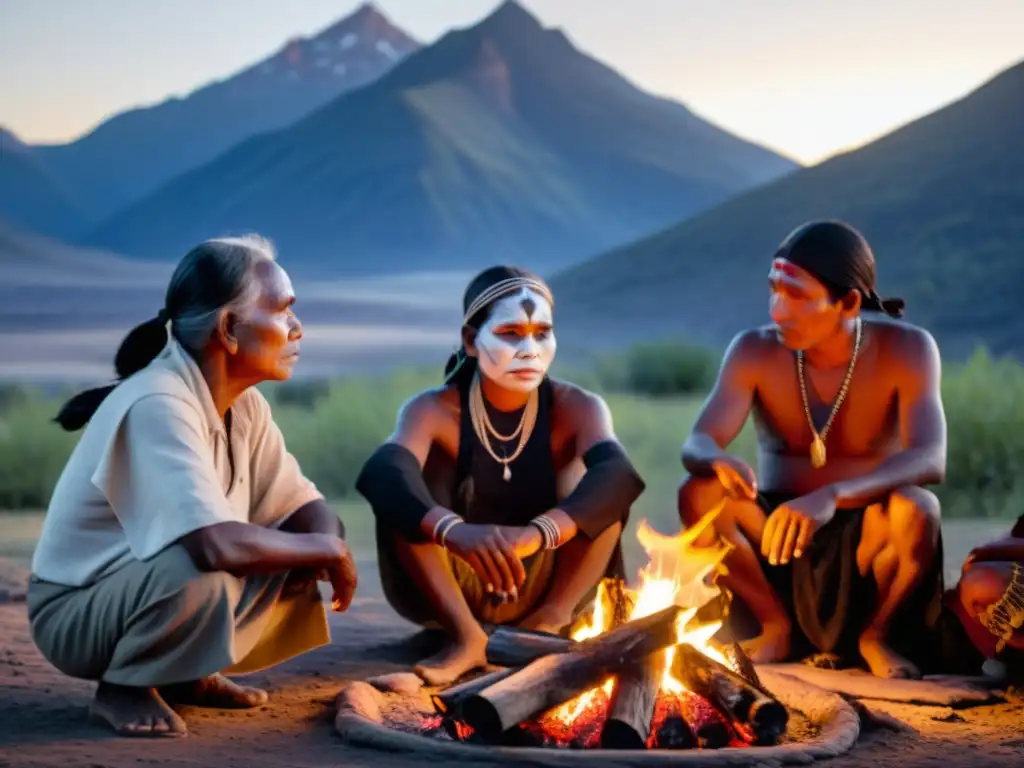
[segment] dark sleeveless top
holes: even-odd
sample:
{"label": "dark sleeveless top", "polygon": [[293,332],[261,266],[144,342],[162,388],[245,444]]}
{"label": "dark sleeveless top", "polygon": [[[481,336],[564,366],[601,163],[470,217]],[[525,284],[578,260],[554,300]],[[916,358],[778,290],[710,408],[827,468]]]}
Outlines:
{"label": "dark sleeveless top", "polygon": [[[523,451],[509,466],[511,477],[507,482],[503,477],[504,465],[494,460],[476,435],[470,415],[468,386],[460,392],[461,408],[454,505],[467,522],[517,526],[523,526],[536,516],[557,506],[557,475],[551,448],[553,390],[549,379],[545,377],[538,390],[539,400],[535,427]],[[491,424],[498,433],[508,435],[516,430],[525,408],[510,412],[498,411],[485,400],[484,401]],[[505,443],[491,437],[491,446],[497,456],[511,455],[518,445],[518,439]]]}

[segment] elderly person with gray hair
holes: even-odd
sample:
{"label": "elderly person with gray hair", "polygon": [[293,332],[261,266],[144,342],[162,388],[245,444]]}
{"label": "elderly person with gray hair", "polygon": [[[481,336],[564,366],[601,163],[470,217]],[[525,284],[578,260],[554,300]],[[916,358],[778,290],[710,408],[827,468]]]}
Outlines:
{"label": "elderly person with gray hair", "polygon": [[288,452],[266,400],[253,386],[263,381],[289,379],[298,356],[302,328],[293,310],[294,292],[268,241],[250,236],[204,242],[185,255],[172,277],[161,312],[129,333],[115,356],[116,384],[80,393],[66,404],[56,419],[67,431],[86,427],[55,488],[32,564],[28,608],[33,640],[52,665],[70,676],[100,681],[90,712],[123,735],[170,736],[186,734],[186,724],[171,706],[253,707],[266,702],[266,692],[238,685],[224,676],[265,669],[330,641],[325,612],[315,583],[321,577],[333,585],[333,609],[346,610],[358,581],[340,521]]}

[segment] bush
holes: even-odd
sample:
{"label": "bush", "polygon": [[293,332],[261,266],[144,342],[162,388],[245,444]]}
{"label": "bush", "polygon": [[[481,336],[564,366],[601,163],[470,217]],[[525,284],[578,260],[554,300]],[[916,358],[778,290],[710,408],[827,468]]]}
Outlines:
{"label": "bush", "polygon": [[677,342],[656,342],[639,344],[618,355],[603,357],[598,360],[596,374],[599,381],[606,390],[653,396],[684,395],[707,392],[715,381],[719,364],[719,356],[708,349]]}
{"label": "bush", "polygon": [[[938,489],[946,517],[1016,516],[1024,512],[1024,367],[1010,360],[995,360],[980,352],[964,365],[948,365],[944,373],[943,392],[949,431],[948,473],[946,483]],[[354,498],[354,481],[365,459],[393,429],[398,407],[417,391],[440,384],[437,370],[411,371],[373,378],[348,378],[308,385],[305,390],[281,385],[265,388],[291,451],[326,495],[337,500]],[[608,372],[584,382],[606,395],[614,416],[616,430],[647,482],[648,490],[638,505],[637,513],[665,526],[673,525],[676,487],[682,474],[678,452],[701,404],[702,394],[652,398],[672,391],[665,381],[680,383],[700,380],[697,374],[675,374],[628,385],[619,380],[610,382]],[[43,506],[78,436],[64,433],[51,421],[60,403],[35,392],[23,392],[8,400],[8,408],[0,408],[0,508],[38,508]],[[619,370],[648,372],[654,369],[648,356],[661,347],[647,346],[623,356]],[[749,422],[732,449],[752,463],[755,457],[754,431]],[[657,359],[699,362],[678,364],[679,371],[701,371],[700,357],[674,351]],[[637,387],[643,394],[625,392],[627,386]]]}
{"label": "bush", "polygon": [[950,366],[943,376],[943,397],[948,427],[948,457],[946,482],[940,489],[940,496],[944,497],[944,514],[959,517],[1019,516],[1024,513],[1024,367],[1009,359],[995,360],[983,351],[977,351],[965,366]]}

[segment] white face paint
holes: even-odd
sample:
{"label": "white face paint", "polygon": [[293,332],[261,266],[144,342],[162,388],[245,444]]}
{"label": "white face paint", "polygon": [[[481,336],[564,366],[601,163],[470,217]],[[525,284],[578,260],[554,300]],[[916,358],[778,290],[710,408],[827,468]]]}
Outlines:
{"label": "white face paint", "polygon": [[541,294],[524,287],[519,291],[504,297],[491,306],[488,319],[478,332],[475,344],[481,373],[496,384],[507,389],[528,392],[538,387],[554,359],[556,348],[551,304]]}

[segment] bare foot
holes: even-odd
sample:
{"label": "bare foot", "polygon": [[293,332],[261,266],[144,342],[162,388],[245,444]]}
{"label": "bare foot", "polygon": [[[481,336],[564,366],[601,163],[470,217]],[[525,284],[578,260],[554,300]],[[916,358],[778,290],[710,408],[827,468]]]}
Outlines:
{"label": "bare foot", "polygon": [[181,737],[187,734],[186,723],[163,700],[155,689],[126,687],[100,682],[90,709],[91,716],[111,726],[118,735],[141,737]]}
{"label": "bare foot", "polygon": [[921,674],[916,666],[889,648],[880,636],[869,631],[862,634],[859,640],[859,648],[861,655],[867,663],[872,674],[879,677],[894,679],[921,679]]}
{"label": "bare foot", "polygon": [[270,699],[264,690],[240,685],[220,674],[215,674],[197,681],[162,687],[158,690],[167,703],[178,705],[188,705],[200,707],[230,709],[243,709],[261,706]]}
{"label": "bare foot", "polygon": [[435,686],[446,685],[456,680],[469,671],[486,665],[486,647],[489,636],[478,626],[469,638],[456,638],[437,654],[422,661],[414,670],[428,685]]}
{"label": "bare foot", "polygon": [[752,662],[764,664],[782,662],[786,660],[790,653],[791,627],[785,623],[765,624],[760,635],[747,641],[743,641],[740,645]]}

